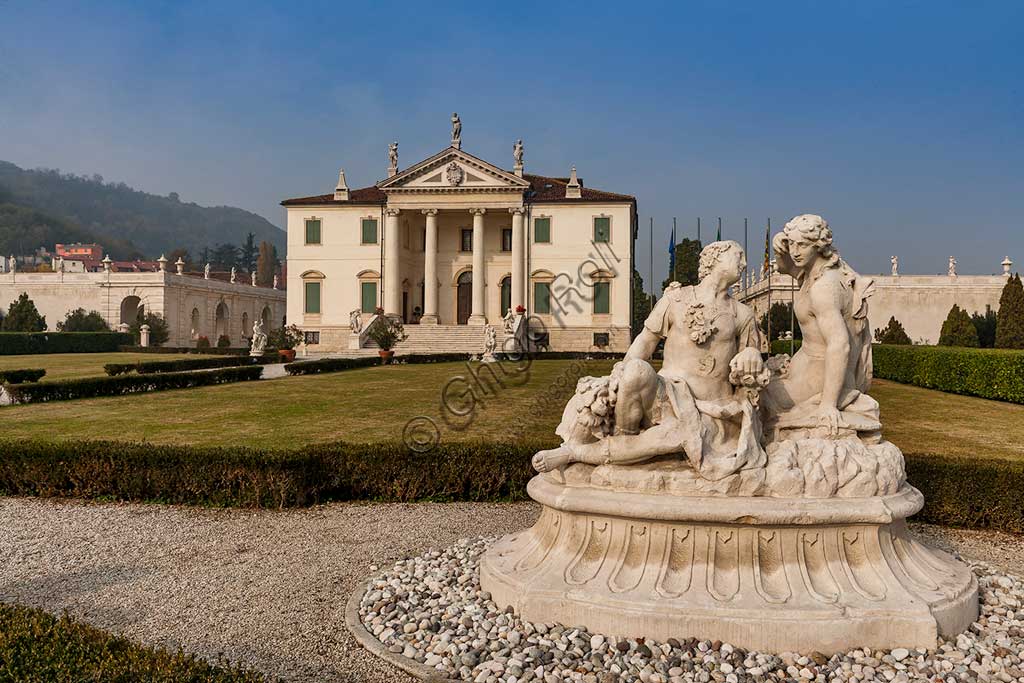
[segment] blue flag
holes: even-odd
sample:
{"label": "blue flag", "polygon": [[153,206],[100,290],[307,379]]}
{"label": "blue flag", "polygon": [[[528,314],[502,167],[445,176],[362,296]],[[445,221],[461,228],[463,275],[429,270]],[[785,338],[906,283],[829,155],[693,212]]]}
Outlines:
{"label": "blue flag", "polygon": [[669,276],[670,279],[674,277],[675,253],[676,233],[674,225],[670,237],[670,241],[668,249],[670,255]]}

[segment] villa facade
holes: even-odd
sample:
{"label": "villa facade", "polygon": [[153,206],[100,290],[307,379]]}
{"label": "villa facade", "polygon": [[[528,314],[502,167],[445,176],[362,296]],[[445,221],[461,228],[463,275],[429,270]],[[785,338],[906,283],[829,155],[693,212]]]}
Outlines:
{"label": "villa facade", "polygon": [[636,199],[631,196],[586,188],[573,169],[569,177],[549,177],[524,173],[521,142],[516,144],[512,172],[464,152],[455,131],[450,148],[400,171],[397,162],[397,145],[391,145],[389,177],[368,188],[348,189],[342,170],[334,193],[286,200],[288,243],[288,320],[306,332],[306,352],[331,352],[359,345],[353,330],[370,320],[377,310],[404,320],[407,332],[428,343],[434,337],[443,345],[457,327],[479,339],[485,323],[499,327],[507,311],[523,306],[533,327],[544,327],[550,350],[625,350],[629,345],[633,244],[637,226]]}

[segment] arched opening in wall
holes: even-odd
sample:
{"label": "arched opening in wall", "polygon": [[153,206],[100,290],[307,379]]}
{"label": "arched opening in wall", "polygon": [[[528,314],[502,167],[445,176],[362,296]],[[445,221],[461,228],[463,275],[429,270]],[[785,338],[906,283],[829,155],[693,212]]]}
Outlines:
{"label": "arched opening in wall", "polygon": [[192,310],[190,317],[190,338],[193,340],[197,340],[201,336],[200,323],[201,319],[199,309],[195,306]]}
{"label": "arched opening in wall", "polygon": [[249,317],[247,312],[243,312],[241,319],[242,338],[246,338],[251,337],[252,331],[249,325]]}
{"label": "arched opening in wall", "polygon": [[133,295],[124,298],[121,303],[120,316],[120,322],[126,324],[130,325],[137,321],[139,317],[143,314],[144,308],[139,297]]}
{"label": "arched opening in wall", "polygon": [[457,324],[462,325],[468,324],[468,320],[471,314],[472,304],[472,271],[467,270],[458,276],[456,283],[457,295],[456,293]]}
{"label": "arched opening in wall", "polygon": [[218,341],[222,335],[223,336],[228,335],[228,327],[229,311],[226,303],[220,302],[217,306],[215,314],[215,334]]}
{"label": "arched opening in wall", "polygon": [[265,332],[268,334],[272,327],[272,314],[271,310],[269,306],[265,306],[262,311],[261,315],[261,319],[263,323]]}
{"label": "arched opening in wall", "polygon": [[500,314],[503,319],[511,307],[511,276],[504,276],[500,282]]}

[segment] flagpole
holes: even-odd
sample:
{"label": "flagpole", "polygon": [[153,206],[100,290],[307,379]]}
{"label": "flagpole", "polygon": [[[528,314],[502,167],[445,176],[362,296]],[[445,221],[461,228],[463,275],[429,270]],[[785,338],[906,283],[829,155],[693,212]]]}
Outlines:
{"label": "flagpole", "polygon": [[[748,229],[747,218],[744,218],[744,242],[743,246],[745,258],[749,259],[748,242]],[[749,273],[749,261],[747,267],[744,271],[743,291],[747,290],[748,277]]]}
{"label": "flagpole", "polygon": [[701,220],[699,216],[697,218],[697,239],[699,245],[701,241]]}
{"label": "flagpole", "polygon": [[721,232],[722,226],[721,217],[718,217],[718,229],[716,238],[716,242],[721,240]]}
{"label": "flagpole", "polygon": [[771,225],[769,216],[767,221],[766,240],[766,247],[767,287],[767,312],[766,316],[767,324],[767,333],[768,353],[771,354],[771,319],[770,315],[771,305],[771,282],[772,268],[769,248],[770,246],[770,233]]}
{"label": "flagpole", "polygon": [[656,290],[654,286],[653,273],[653,228],[654,220],[653,222],[653,215],[650,219],[650,256],[649,267],[650,285],[653,299],[657,299]]}
{"label": "flagpole", "polygon": [[790,276],[791,280],[790,285],[791,296],[790,307],[790,333],[791,335],[790,354],[791,359],[795,354],[795,285],[795,280],[791,273]]}

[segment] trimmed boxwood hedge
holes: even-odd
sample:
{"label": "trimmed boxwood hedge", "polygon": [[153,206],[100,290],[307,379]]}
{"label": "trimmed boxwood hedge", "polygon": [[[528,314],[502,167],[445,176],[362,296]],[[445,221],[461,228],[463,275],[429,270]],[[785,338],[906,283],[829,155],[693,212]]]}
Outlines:
{"label": "trimmed boxwood hedge", "polygon": [[88,353],[117,352],[120,347],[132,342],[131,334],[115,332],[0,332],[0,355],[15,355],[65,353]]}
{"label": "trimmed boxwood hedge", "polygon": [[105,365],[104,370],[108,376],[116,376],[135,372],[139,374],[178,372],[193,370],[268,364],[279,362],[279,356],[275,354],[257,357],[243,356],[212,357],[206,358],[184,359],[168,361],[141,361],[136,363],[120,364],[114,363]]}
{"label": "trimmed boxwood hedge", "polygon": [[151,683],[255,683],[270,680],[258,673],[246,671],[221,661],[214,665],[192,655],[142,646],[129,640],[71,619],[65,614],[59,618],[37,609],[0,603],[0,681],[102,681],[106,683],[132,683],[140,681]]}
{"label": "trimmed boxwood hedge", "polygon": [[156,346],[143,347],[135,345],[124,345],[115,350],[124,352],[162,354],[193,354],[227,356],[247,356],[251,350],[247,347],[232,348],[198,347],[170,347],[166,346],[154,347]]}
{"label": "trimmed boxwood hedge", "polygon": [[[552,441],[476,442],[441,443],[428,453],[415,453],[402,444],[387,442],[367,444],[334,443],[310,445],[299,449],[269,450],[229,447],[202,447],[95,441],[48,442],[27,440],[0,440],[0,495],[63,496],[200,505],[286,508],[334,501],[369,500],[399,502],[424,501],[511,501],[527,499],[526,484],[534,474],[529,460],[537,450],[554,446]],[[908,480],[925,494],[926,506],[914,520],[954,526],[993,528],[1016,533],[1024,532],[1024,463],[1001,460],[978,460],[911,454],[906,456]]]}
{"label": "trimmed boxwood hedge", "polygon": [[874,373],[876,377],[943,391],[1017,403],[1024,403],[1024,351],[930,346],[874,345]]}
{"label": "trimmed boxwood hedge", "polygon": [[0,383],[15,384],[20,384],[26,382],[36,382],[46,374],[46,369],[22,369],[20,370],[12,370],[0,371]]}
{"label": "trimmed boxwood hedge", "polygon": [[777,355],[782,354],[791,355],[801,348],[802,340],[797,339],[792,342],[793,343],[792,352],[791,351],[791,344],[790,340],[774,340],[771,344],[771,355]]}
{"label": "trimmed boxwood hedge", "polygon": [[[284,366],[287,373],[293,375],[316,374],[342,371],[357,368],[376,366],[382,364],[379,357],[366,356],[355,358],[331,358],[308,361],[298,361]],[[417,354],[397,355],[393,357],[391,364],[419,364],[469,361],[473,355],[466,353],[444,353],[442,354]],[[621,359],[624,354],[607,352],[542,352],[544,353],[527,354],[534,360],[589,359]],[[499,352],[497,356],[509,355]]]}
{"label": "trimmed boxwood hedge", "polygon": [[32,403],[68,400],[106,396],[117,396],[138,393],[196,387],[259,379],[262,373],[262,366],[250,366],[199,372],[186,372],[110,377],[95,377],[22,385],[6,385],[6,390],[14,403]]}

